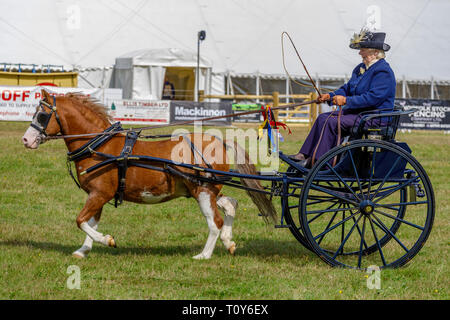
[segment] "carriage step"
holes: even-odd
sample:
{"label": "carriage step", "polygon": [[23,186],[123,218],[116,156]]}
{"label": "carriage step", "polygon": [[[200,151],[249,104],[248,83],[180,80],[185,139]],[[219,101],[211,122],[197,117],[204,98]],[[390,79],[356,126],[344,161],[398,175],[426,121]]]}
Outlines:
{"label": "carriage step", "polygon": [[[290,228],[290,225],[286,224],[279,224],[281,225],[276,225],[273,227],[278,228]],[[262,217],[263,216],[260,212],[258,215],[258,216]]]}

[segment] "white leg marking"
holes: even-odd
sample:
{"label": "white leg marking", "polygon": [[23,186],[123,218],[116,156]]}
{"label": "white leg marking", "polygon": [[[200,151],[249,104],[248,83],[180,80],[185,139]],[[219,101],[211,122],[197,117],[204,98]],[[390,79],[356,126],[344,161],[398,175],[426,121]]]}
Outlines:
{"label": "white leg marking", "polygon": [[[77,258],[85,258],[91,250],[92,248],[93,242],[92,238],[87,235],[86,236],[86,237],[82,247],[75,251],[72,255]],[[93,228],[91,229],[97,230],[98,226],[98,221],[93,217],[88,221],[88,225]]]}
{"label": "white leg marking", "polygon": [[218,199],[217,204],[220,209],[224,211],[224,224],[221,231],[220,236],[221,240],[228,251],[233,255],[236,247],[235,242],[231,241],[232,237],[232,225],[234,220],[235,214],[237,207],[237,201],[229,197],[223,196]]}
{"label": "white leg marking", "polygon": [[210,198],[210,194],[206,192],[201,192],[198,198],[198,202],[201,210],[206,219],[209,229],[209,234],[203,251],[199,254],[193,257],[195,259],[209,259],[213,252],[217,239],[219,235],[220,231],[217,227],[214,221],[214,211],[211,206]]}
{"label": "white leg marking", "polygon": [[80,227],[93,241],[101,243],[107,246],[109,246],[116,247],[115,242],[112,236],[108,235],[104,235],[91,227],[89,225],[87,222],[80,223]]}

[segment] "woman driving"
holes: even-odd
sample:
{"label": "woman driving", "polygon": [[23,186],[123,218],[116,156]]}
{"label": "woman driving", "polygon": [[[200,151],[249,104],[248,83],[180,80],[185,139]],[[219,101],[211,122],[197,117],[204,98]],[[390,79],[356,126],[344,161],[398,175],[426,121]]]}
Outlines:
{"label": "woman driving", "polygon": [[339,129],[342,136],[348,135],[355,122],[358,118],[358,114],[363,111],[379,109],[389,109],[384,112],[393,111],[396,86],[394,73],[389,65],[385,60],[385,52],[389,50],[390,46],[384,42],[386,34],[382,32],[371,32],[362,28],[360,33],[354,35],[350,42],[350,48],[358,49],[363,61],[355,67],[349,81],[335,91],[323,94],[318,98],[318,102],[326,102],[330,105],[336,105],[338,109],[343,108],[339,118],[339,111],[327,112],[319,115],[299,152],[289,156],[292,160],[299,161],[302,166],[309,167],[324,154],[338,144]]}

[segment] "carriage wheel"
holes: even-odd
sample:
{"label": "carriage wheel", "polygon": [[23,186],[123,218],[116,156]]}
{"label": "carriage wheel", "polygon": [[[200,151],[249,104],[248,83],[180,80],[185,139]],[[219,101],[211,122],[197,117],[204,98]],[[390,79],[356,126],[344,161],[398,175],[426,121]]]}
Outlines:
{"label": "carriage wheel", "polygon": [[[303,236],[302,230],[301,223],[300,219],[293,219],[298,214],[299,206],[299,201],[302,187],[302,183],[296,182],[287,185],[289,196],[281,198],[281,204],[283,208],[284,215],[286,222],[289,226],[289,229],[294,236],[303,246],[312,251],[313,251],[304,235]],[[289,167],[288,172],[296,170],[295,168]]]}
{"label": "carriage wheel", "polygon": [[[294,183],[288,184],[289,196],[287,199],[281,197],[282,207],[284,208],[285,220],[288,225],[291,232],[294,236],[303,246],[312,251],[314,251],[303,233],[301,225],[301,215],[299,214],[300,200],[300,196],[303,183]],[[314,201],[314,204],[325,203],[330,199],[312,196],[308,199]],[[364,249],[363,254],[367,255],[378,250],[377,245],[373,245]],[[383,247],[391,238],[390,234],[386,234],[379,240],[379,244]],[[403,218],[406,207],[404,206],[400,206],[397,211],[397,218]],[[400,225],[401,224],[396,220],[390,229],[394,234]],[[401,202],[406,201],[406,188],[400,189],[401,195]],[[293,173],[297,175],[298,170],[290,166],[286,173]],[[341,185],[333,190],[343,192],[347,191],[346,190],[344,185]],[[358,250],[351,252],[346,252],[342,254],[359,254]],[[356,190],[353,181],[349,185],[351,189]],[[332,204],[336,203],[340,199],[336,199]],[[363,188],[367,187],[367,183],[365,187],[363,182]]]}
{"label": "carriage wheel", "polygon": [[[435,206],[433,190],[426,172],[413,156],[402,148],[389,142],[368,140],[358,140],[331,150],[318,161],[306,178],[300,198],[299,212],[303,234],[312,249],[325,261],[331,265],[363,269],[374,266],[387,267],[398,267],[403,265],[415,256],[424,244],[430,233],[434,217]],[[332,168],[332,160],[336,155],[341,160]]]}

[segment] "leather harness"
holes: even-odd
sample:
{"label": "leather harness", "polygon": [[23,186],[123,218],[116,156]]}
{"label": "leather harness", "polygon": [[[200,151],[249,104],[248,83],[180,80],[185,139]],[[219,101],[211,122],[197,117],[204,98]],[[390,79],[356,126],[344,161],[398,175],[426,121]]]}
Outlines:
{"label": "leather harness", "polygon": [[[89,157],[94,153],[96,149],[108,142],[115,134],[111,134],[115,132],[123,131],[122,125],[118,122],[112,125],[101,134],[95,137],[79,148],[71,152],[67,153],[67,159],[69,174],[80,189],[82,187],[75,177],[70,166],[70,162],[80,160]],[[126,136],[124,145],[120,154],[116,160],[118,169],[118,187],[114,197],[115,201],[113,205],[117,208],[123,201],[123,199],[126,181],[126,172],[128,168],[128,161],[140,132],[133,131],[129,131]]]}
{"label": "leather harness", "polygon": [[126,172],[128,168],[128,158],[131,154],[134,146],[139,135],[139,132],[131,131],[126,134],[124,146],[120,155],[120,157],[117,161],[118,173],[118,188],[115,195],[115,200],[114,204],[116,208],[123,202],[124,193],[126,182]]}
{"label": "leather harness", "polygon": [[[71,162],[80,160],[91,156],[95,154],[108,159],[105,161],[116,162],[118,170],[118,187],[114,196],[114,205],[116,208],[123,202],[126,185],[126,173],[129,166],[136,166],[153,170],[164,172],[182,177],[196,183],[201,184],[202,180],[193,177],[167,165],[163,168],[136,162],[140,156],[133,156],[132,153],[135,143],[140,136],[140,131],[131,130],[127,132],[122,150],[119,156],[115,156],[99,152],[95,150],[110,140],[116,134],[124,131],[119,121],[117,122],[79,148],[71,152],[67,153],[67,166],[70,175],[78,187],[81,188],[81,184],[76,178],[72,171]],[[187,136],[183,134],[183,139],[187,142],[195,159],[198,154],[208,168],[212,168],[211,164],[205,159],[203,155]],[[144,138],[155,138],[168,137],[165,135],[157,136],[144,136]],[[98,165],[95,165],[86,170],[90,170]],[[86,171],[79,174],[83,175]],[[196,170],[198,175],[198,170]]]}

